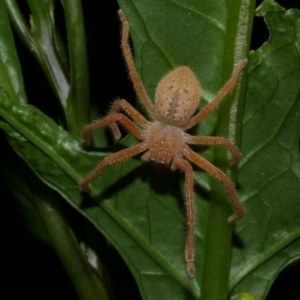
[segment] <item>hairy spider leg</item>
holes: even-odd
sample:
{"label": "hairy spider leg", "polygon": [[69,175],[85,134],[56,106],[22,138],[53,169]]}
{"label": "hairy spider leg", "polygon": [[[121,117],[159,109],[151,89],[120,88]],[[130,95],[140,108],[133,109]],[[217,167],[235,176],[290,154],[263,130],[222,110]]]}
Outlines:
{"label": "hairy spider leg", "polygon": [[83,148],[85,148],[91,145],[92,141],[91,134],[95,131],[102,128],[109,126],[113,123],[118,123],[121,125],[130,133],[136,138],[140,140],[144,139],[143,131],[140,130],[129,118],[124,115],[120,113],[115,114],[109,115],[102,119],[92,123],[91,124],[84,127],[83,131],[84,141],[80,146]]}
{"label": "hairy spider leg", "polygon": [[142,102],[152,117],[154,117],[155,112],[155,108],[153,103],[151,101],[143,85],[139,78],[134,62],[134,61],[130,47],[128,42],[129,30],[129,24],[124,13],[120,10],[118,12],[122,25],[121,47],[126,64],[128,69],[129,75],[130,78],[133,84],[134,89]]}
{"label": "hairy spider leg", "polygon": [[[108,115],[112,115],[121,112],[119,111],[123,111],[130,117],[144,128],[147,127],[148,122],[142,114],[141,114],[125,100],[124,99],[121,99],[114,101],[108,113]],[[112,132],[115,142],[119,140],[121,138],[121,134],[119,129],[116,123],[114,123],[110,125],[109,126]]]}
{"label": "hairy spider leg", "polygon": [[193,151],[186,145],[183,150],[183,153],[185,157],[196,165],[203,170],[211,175],[220,182],[222,183],[236,211],[236,213],[232,215],[228,218],[228,223],[234,225],[235,221],[245,216],[245,212],[241,204],[238,199],[235,189],[233,185],[229,179],[224,173],[209,162]]}
{"label": "hairy spider leg", "polygon": [[96,168],[96,169],[91,172],[91,174],[86,177],[80,184],[81,191],[82,190],[88,190],[89,186],[90,183],[96,178],[102,174],[106,167],[116,163],[125,159],[129,158],[138,154],[146,150],[148,145],[144,142],[134,146],[124,149],[118,152],[108,156],[105,158],[103,160]]}
{"label": "hairy spider leg", "polygon": [[222,146],[229,150],[231,152],[232,156],[230,163],[231,166],[235,166],[242,156],[238,149],[228,140],[222,137],[202,136],[193,136],[186,134],[185,135],[185,142],[189,144],[205,146]]}
{"label": "hairy spider leg", "polygon": [[[129,25],[123,12],[119,10],[119,16],[122,23],[122,28],[121,47],[128,70],[130,79],[137,94],[147,110],[155,121],[155,123],[148,121],[128,103],[124,100],[117,100],[112,106],[107,117],[99,121],[92,123],[84,128],[83,133],[85,141],[81,144],[84,148],[92,143],[91,135],[94,131],[104,127],[110,127],[116,140],[120,139],[121,135],[117,124],[123,126],[129,133],[142,142],[135,146],[122,150],[107,157],[101,162],[91,174],[81,182],[80,186],[82,190],[87,189],[90,183],[97,177],[102,174],[106,167],[120,161],[146,151],[150,144],[153,155],[146,160],[155,160],[159,151],[154,151],[159,143],[160,147],[167,141],[172,145],[172,139],[176,141],[179,135],[177,131],[172,130],[166,134],[165,127],[168,127],[168,119],[164,118],[157,120],[157,109],[151,101],[138,75],[128,41],[129,29]],[[194,246],[194,240],[195,214],[193,194],[193,170],[189,161],[193,163],[211,175],[223,184],[228,195],[236,211],[234,214],[229,217],[228,222],[232,224],[238,219],[244,216],[245,212],[238,199],[233,185],[228,177],[220,170],[190,149],[187,144],[206,145],[218,145],[227,148],[233,155],[232,163],[236,163],[241,157],[241,155],[236,147],[228,141],[221,137],[193,137],[183,132],[199,123],[201,121],[214,110],[230,91],[237,83],[241,72],[247,63],[246,58],[234,69],[231,77],[213,100],[194,116],[189,121],[185,120],[184,125],[180,124],[172,124],[182,131],[184,141],[180,147],[180,151],[175,154],[172,152],[167,152],[162,147],[163,155],[165,161],[172,161],[171,166],[171,170],[180,169],[185,175],[185,198],[187,218],[187,225],[188,229],[185,250],[185,258],[189,275],[193,277],[195,273],[194,260],[195,253]],[[156,128],[162,128],[158,135],[151,135],[152,124]],[[186,112],[185,107],[181,107],[183,115]],[[176,100],[173,96],[172,108],[175,104]],[[133,121],[139,124],[144,130],[135,125]],[[161,140],[156,140],[159,134],[162,136]],[[118,112],[122,110],[128,117]],[[175,84],[182,84],[180,80]],[[168,76],[173,80],[174,76]]]}
{"label": "hairy spider leg", "polygon": [[185,199],[187,222],[187,232],[185,248],[185,259],[187,266],[187,270],[190,277],[194,277],[195,273],[194,261],[195,257],[194,235],[195,221],[195,212],[193,194],[193,170],[191,165],[187,161],[183,159],[181,155],[175,157],[172,164],[171,169],[173,170],[178,169],[185,174]]}
{"label": "hairy spider leg", "polygon": [[237,83],[240,74],[243,69],[246,65],[248,61],[247,59],[243,59],[237,66],[234,70],[232,75],[231,77],[224,86],[218,93],[214,99],[208,104],[203,108],[200,111],[200,112],[193,116],[190,120],[184,127],[185,130],[191,128],[200,122],[210,114],[219,104],[226,96],[232,89]]}

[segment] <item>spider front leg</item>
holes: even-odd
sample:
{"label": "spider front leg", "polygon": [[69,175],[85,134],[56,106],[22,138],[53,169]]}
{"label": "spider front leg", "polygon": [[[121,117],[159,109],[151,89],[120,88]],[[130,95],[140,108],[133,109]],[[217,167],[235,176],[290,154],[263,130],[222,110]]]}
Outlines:
{"label": "spider front leg", "polygon": [[185,135],[185,142],[189,144],[208,146],[222,146],[226,148],[231,152],[233,157],[232,158],[230,162],[230,166],[235,166],[242,156],[238,149],[228,140],[222,137],[217,137],[197,136],[193,136],[186,134]]}
{"label": "spider front leg", "polygon": [[238,199],[235,189],[233,185],[229,179],[224,173],[209,162],[193,151],[188,147],[186,145],[183,152],[184,156],[188,158],[189,160],[208,173],[223,184],[227,193],[230,198],[233,205],[236,211],[236,213],[232,215],[228,218],[228,223],[230,224],[234,224],[236,220],[237,220],[245,216],[245,212],[241,204]]}
{"label": "spider front leg", "polygon": [[109,115],[100,120],[96,121],[95,122],[84,127],[83,131],[84,141],[80,146],[83,148],[85,148],[91,145],[92,141],[92,140],[91,136],[93,132],[97,130],[111,125],[117,123],[121,124],[124,128],[136,138],[140,140],[142,140],[144,136],[142,131],[127,117],[124,115],[120,113],[116,114]]}
{"label": "spider front leg", "polygon": [[185,202],[186,206],[187,226],[187,232],[185,248],[185,259],[187,266],[187,270],[190,277],[194,277],[195,273],[194,261],[195,257],[194,235],[195,219],[195,214],[193,192],[193,171],[191,165],[185,160],[180,156],[175,157],[172,163],[171,168],[173,170],[179,169],[181,171],[185,174]]}
{"label": "spider front leg", "polygon": [[237,66],[234,70],[232,75],[223,88],[221,89],[213,100],[203,108],[202,107],[201,111],[191,118],[190,120],[184,127],[185,130],[191,128],[200,122],[210,114],[219,104],[227,95],[233,88],[237,83],[242,70],[244,69],[248,62],[248,60],[244,58]]}
{"label": "spider front leg", "polygon": [[[145,128],[146,127],[148,122],[143,115],[142,115],[124,99],[119,99],[114,102],[108,113],[108,115],[112,115],[118,113],[122,110],[123,111],[136,122]],[[121,138],[121,134],[119,129],[116,123],[114,123],[110,125],[109,126],[111,130],[115,141],[117,141]]]}
{"label": "spider front leg", "polygon": [[80,189],[84,191],[89,189],[89,184],[95,179],[102,174],[106,167],[113,164],[118,162],[136,155],[146,150],[147,146],[145,142],[138,144],[129,148],[127,148],[111,155],[106,157],[96,168],[93,172],[84,179],[82,181],[80,184]]}
{"label": "spider front leg", "polygon": [[128,69],[129,75],[130,78],[133,84],[134,89],[149,113],[153,116],[155,115],[155,108],[148,95],[142,83],[139,78],[134,62],[134,61],[128,40],[129,34],[129,24],[127,20],[125,15],[122,10],[119,10],[118,12],[120,20],[122,24],[122,28],[121,47],[124,58]]}

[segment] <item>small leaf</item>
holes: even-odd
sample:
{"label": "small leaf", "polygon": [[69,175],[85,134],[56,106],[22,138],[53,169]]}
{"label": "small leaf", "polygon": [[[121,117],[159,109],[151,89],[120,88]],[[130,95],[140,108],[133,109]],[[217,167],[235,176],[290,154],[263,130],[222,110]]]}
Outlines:
{"label": "small leaf", "polygon": [[231,300],[259,300],[258,298],[250,294],[246,293],[242,293],[236,296],[231,298]]}
{"label": "small leaf", "polygon": [[20,103],[27,103],[26,95],[25,95],[23,83],[22,73],[14,43],[12,34],[8,18],[6,7],[4,1],[0,1],[0,85],[10,94],[13,101]]}

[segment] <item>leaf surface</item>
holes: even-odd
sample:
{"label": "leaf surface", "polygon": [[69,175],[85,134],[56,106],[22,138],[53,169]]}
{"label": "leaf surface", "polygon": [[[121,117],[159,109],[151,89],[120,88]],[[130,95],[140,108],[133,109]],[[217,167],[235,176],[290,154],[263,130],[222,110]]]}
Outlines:
{"label": "leaf surface", "polygon": [[5,2],[1,0],[0,7],[0,85],[5,88],[15,102],[26,103],[27,101],[24,89],[22,76],[21,69],[15,47],[11,30],[9,23]]}
{"label": "leaf surface", "polygon": [[[175,295],[179,293],[187,293],[185,289],[165,273],[157,263],[157,261],[177,274],[180,280],[185,284],[185,288],[197,294],[189,279],[179,273],[172,264],[166,260],[143,235],[146,230],[145,226],[140,226],[140,231],[135,230],[138,225],[152,221],[154,226],[158,226],[156,221],[162,217],[176,218],[182,223],[183,217],[180,213],[179,205],[171,200],[165,206],[165,213],[152,216],[149,212],[145,214],[151,204],[154,212],[158,213],[155,206],[147,201],[151,197],[144,192],[148,184],[139,176],[134,175],[139,173],[136,169],[141,168],[139,163],[135,161],[131,163],[126,162],[109,169],[101,179],[96,181],[92,192],[100,205],[90,199],[87,195],[80,193],[78,186],[79,181],[103,158],[104,153],[86,153],[79,148],[79,141],[56,125],[52,120],[44,115],[32,106],[13,105],[2,90],[0,104],[0,115],[10,123],[15,129],[2,122],[1,127],[8,133],[10,143],[16,151],[29,165],[36,174],[46,183],[61,194],[69,203],[83,214],[109,239],[122,255],[128,264],[140,274],[140,282],[138,282],[145,292],[150,291],[154,280],[148,280],[148,273],[155,278],[163,278],[173,286]],[[149,230],[146,237],[152,242],[157,244],[161,241]],[[131,211],[140,211],[139,218],[135,218],[136,225],[131,223]],[[114,198],[116,190],[126,191],[124,200],[119,198]],[[170,235],[174,238],[178,234],[168,230],[164,227],[164,237]],[[121,182],[115,177],[116,171],[122,177]],[[144,201],[136,202],[139,195],[143,195]],[[184,226],[181,224],[182,231],[184,237]],[[162,286],[162,296],[166,291]],[[184,262],[182,261],[182,269],[185,270]],[[177,247],[183,245],[172,243]],[[174,214],[174,206],[178,208]],[[135,189],[127,188],[134,185]],[[165,250],[168,251],[167,244]]]}
{"label": "leaf surface", "polygon": [[[199,284],[203,267],[204,247],[208,203],[201,198],[206,198],[209,187],[208,176],[197,170],[195,171],[196,185],[195,199],[197,206],[196,246],[197,250],[196,266],[197,270],[197,282],[187,277],[184,259],[185,221],[182,182],[180,174],[173,174],[168,170],[156,170],[133,159],[111,167],[93,185],[92,195],[96,198],[100,206],[78,191],[78,184],[109,152],[87,153],[78,148],[79,142],[60,128],[50,119],[31,106],[13,106],[10,98],[2,91],[1,100],[1,116],[11,125],[1,124],[2,128],[10,135],[10,143],[21,157],[25,160],[36,174],[51,187],[59,191],[71,204],[88,218],[114,245],[125,259],[137,281],[142,294],[146,298],[169,297],[178,299],[190,297],[198,298],[200,294]],[[164,74],[175,66],[182,65],[189,65],[201,79],[203,98],[206,102],[214,96],[227,78],[223,78],[222,67],[225,58],[222,54],[225,50],[225,28],[227,24],[226,2],[213,2],[203,5],[187,5],[182,1],[171,3],[155,2],[156,14],[146,8],[146,3],[138,2],[135,12],[127,10],[126,14],[132,27],[132,35],[136,51],[137,65],[147,90],[152,98],[157,83]],[[216,120],[216,112],[196,131],[206,135],[212,133]],[[158,19],[168,24],[166,30],[161,31],[162,25],[157,23]],[[133,139],[127,139],[122,146],[132,145]],[[208,154],[204,150],[204,156],[211,157],[212,153]],[[174,22],[181,25],[174,30]],[[113,152],[118,149],[108,149]],[[184,38],[179,41],[178,36]],[[156,286],[155,293],[152,286]]]}
{"label": "leaf surface", "polygon": [[270,40],[256,51],[251,54],[250,59],[242,137],[241,150],[244,156],[240,166],[238,177],[241,198],[247,210],[247,216],[239,222],[236,231],[236,244],[233,250],[231,274],[231,288],[235,288],[234,293],[245,291],[264,298],[278,273],[287,265],[300,257],[300,184],[299,140],[300,120],[300,26],[300,11],[295,9],[284,11],[279,5],[272,1],[265,1],[257,10],[257,14],[264,17],[270,31]]}

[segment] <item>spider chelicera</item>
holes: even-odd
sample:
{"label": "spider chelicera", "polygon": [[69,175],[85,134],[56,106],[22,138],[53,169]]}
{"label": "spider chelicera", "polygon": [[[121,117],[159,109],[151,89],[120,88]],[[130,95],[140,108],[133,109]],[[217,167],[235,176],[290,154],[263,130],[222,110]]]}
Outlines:
{"label": "spider chelicera", "polygon": [[[237,83],[241,72],[247,63],[246,59],[242,60],[234,70],[232,76],[218,93],[215,98],[198,113],[193,115],[198,107],[200,100],[200,84],[190,68],[183,66],[176,68],[166,75],[158,84],[155,96],[155,104],[153,104],[139,78],[128,42],[129,25],[123,12],[119,10],[119,16],[122,23],[122,30],[121,47],[134,89],[154,121],[149,121],[125,100],[121,99],[114,102],[107,116],[83,128],[84,142],[80,145],[84,148],[89,146],[92,142],[91,134],[101,128],[110,127],[116,142],[121,136],[117,123],[123,127],[141,143],[110,155],[103,160],[80,184],[81,190],[87,190],[91,182],[97,177],[102,174],[106,167],[138,154],[144,153],[141,158],[144,161],[150,161],[170,167],[172,171],[179,170],[185,174],[185,194],[187,225],[187,233],[185,249],[185,257],[188,274],[193,278],[195,273],[194,260],[194,236],[195,214],[193,194],[193,171],[190,161],[194,164],[211,175],[223,184],[236,212],[228,218],[228,222],[232,224],[238,219],[245,215],[244,210],[238,199],[235,189],[229,178],[220,170],[191,149],[188,145],[222,146],[228,149],[232,155],[231,165],[235,165],[241,158],[239,150],[229,141],[222,137],[195,136],[189,135],[186,131],[200,122],[212,112]],[[124,111],[126,115],[119,112]],[[134,120],[139,126],[135,125]]]}

